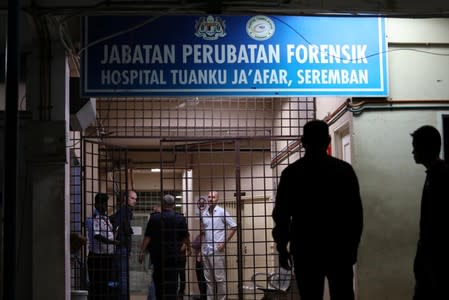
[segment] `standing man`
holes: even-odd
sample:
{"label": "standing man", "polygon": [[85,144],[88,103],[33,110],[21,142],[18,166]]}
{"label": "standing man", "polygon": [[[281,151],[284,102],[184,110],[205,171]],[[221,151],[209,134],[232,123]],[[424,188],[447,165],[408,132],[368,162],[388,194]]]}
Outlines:
{"label": "standing man", "polygon": [[179,282],[178,287],[177,293],[178,299],[184,299],[185,290],[186,284],[186,269],[187,257],[191,256],[191,251],[190,238],[188,238],[185,243],[181,244],[180,254],[177,259],[177,277]]}
{"label": "standing man", "polygon": [[195,270],[197,279],[198,287],[200,294],[200,300],[207,300],[207,286],[206,281],[204,277],[204,267],[202,255],[202,240],[203,238],[201,233],[196,236],[191,245],[195,259]]}
{"label": "standing man", "polygon": [[447,298],[447,284],[449,281],[449,245],[448,241],[449,219],[447,216],[449,209],[449,165],[439,158],[441,147],[441,136],[437,129],[428,125],[419,128],[411,134],[412,138],[413,154],[415,162],[424,166],[427,174],[422,193],[419,241],[418,240],[417,251],[414,263],[414,270],[416,282],[415,287],[414,300],[441,299]]}
{"label": "standing man", "polygon": [[177,300],[178,277],[177,279],[178,272],[177,270],[183,244],[190,246],[189,236],[186,218],[181,214],[174,212],[175,200],[172,195],[166,194],[163,199],[162,211],[151,214],[146,227],[144,238],[141,244],[141,248],[138,262],[142,263],[147,249],[150,253],[150,258],[153,265],[153,279],[156,291],[156,299],[169,300]]}
{"label": "standing man", "polygon": [[[350,164],[328,155],[327,150],[330,140],[327,124],[322,121],[314,120],[307,123],[303,129],[302,145],[305,149],[305,156],[284,169],[281,175],[272,216],[274,220],[273,238],[277,245],[280,266],[286,269],[291,269],[290,254],[292,254],[296,279],[301,300],[312,300],[323,299],[325,276],[328,280],[331,300],[354,300],[353,281],[353,266],[356,262],[358,248],[361,236],[363,224],[363,215],[358,180]],[[290,253],[287,248],[288,242],[290,246]]]}
{"label": "standing man", "polygon": [[202,249],[204,269],[204,274],[207,284],[207,299],[212,300],[218,299],[222,300],[226,300],[226,267],[225,250],[226,244],[233,236],[237,229],[237,225],[233,219],[225,209],[217,205],[219,199],[217,191],[212,191],[208,193],[208,207],[204,211],[202,215],[202,222],[201,226],[204,237],[202,241]]}
{"label": "standing man", "polygon": [[131,240],[133,233],[131,225],[132,213],[132,208],[135,207],[137,200],[137,195],[135,191],[129,190],[124,193],[121,198],[121,206],[111,218],[111,221],[113,225],[116,236],[120,243],[116,250],[117,259],[116,260],[118,269],[119,281],[119,300],[129,300],[129,258],[131,250],[132,241]]}
{"label": "standing man", "polygon": [[98,193],[95,197],[94,208],[92,216],[86,220],[86,228],[88,232],[89,247],[88,262],[89,290],[89,300],[108,300],[113,299],[111,290],[108,283],[115,281],[114,275],[114,253],[115,247],[120,242],[114,239],[113,228],[107,215],[108,199],[108,195],[103,193]]}

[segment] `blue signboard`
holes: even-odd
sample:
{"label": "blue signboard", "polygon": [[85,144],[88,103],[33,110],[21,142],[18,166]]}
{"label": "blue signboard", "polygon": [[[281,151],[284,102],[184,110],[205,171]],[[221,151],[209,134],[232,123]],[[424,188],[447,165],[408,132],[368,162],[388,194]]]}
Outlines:
{"label": "blue signboard", "polygon": [[218,95],[247,96],[314,96],[325,95],[348,96],[388,96],[387,48],[384,18],[372,17],[354,18],[348,17],[249,16],[222,16],[206,15],[201,16],[165,16],[161,17],[129,16],[93,16],[84,18],[81,78],[81,93],[85,96],[170,96],[177,95],[214,96]]}

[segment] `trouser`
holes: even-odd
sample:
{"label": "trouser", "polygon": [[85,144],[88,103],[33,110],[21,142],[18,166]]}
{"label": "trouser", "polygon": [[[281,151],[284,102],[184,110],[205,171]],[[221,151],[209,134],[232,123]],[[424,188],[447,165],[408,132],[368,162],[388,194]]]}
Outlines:
{"label": "trouser", "polygon": [[88,295],[90,300],[108,300],[113,299],[113,289],[109,284],[115,281],[114,274],[114,256],[111,254],[97,254],[90,252],[88,258],[88,264],[89,286],[89,291]]}
{"label": "trouser", "polygon": [[354,300],[353,277],[353,267],[351,263],[345,264],[340,262],[332,263],[326,263],[316,262],[315,260],[309,261],[295,259],[294,268],[298,288],[301,300],[323,300],[325,278],[327,278],[329,287],[330,299],[333,300]]}
{"label": "trouser", "polygon": [[204,266],[202,261],[196,261],[196,273],[199,291],[200,291],[200,300],[206,300],[207,290],[207,286],[206,281],[204,275]]}
{"label": "trouser", "polygon": [[116,251],[117,263],[117,267],[119,278],[118,282],[119,292],[119,299],[122,300],[129,300],[129,279],[128,281],[129,275],[128,277],[129,271],[129,250],[125,247],[118,247]]}
{"label": "trouser", "polygon": [[445,295],[447,294],[447,288],[446,286],[449,278],[447,258],[441,259],[435,258],[435,256],[431,257],[428,255],[424,255],[424,252],[418,247],[417,255],[416,255],[414,263],[415,287],[413,300],[434,300],[445,299]]}
{"label": "trouser", "polygon": [[170,261],[165,261],[165,263],[161,263],[161,261],[152,258],[153,265],[154,269],[153,274],[153,278],[156,294],[156,299],[161,300],[177,300],[177,279],[176,262]]}
{"label": "trouser", "polygon": [[151,280],[150,284],[149,282],[148,291],[147,300],[156,300],[157,298],[156,299],[155,285],[153,280]]}
{"label": "trouser", "polygon": [[220,253],[216,254],[215,253],[211,255],[203,255],[204,271],[204,276],[206,280],[207,286],[207,300],[226,300],[226,270],[225,257],[224,253]]}
{"label": "trouser", "polygon": [[186,257],[184,256],[182,256],[177,259],[177,275],[179,284],[177,293],[178,297],[183,297],[185,292],[186,278],[185,270],[186,262]]}

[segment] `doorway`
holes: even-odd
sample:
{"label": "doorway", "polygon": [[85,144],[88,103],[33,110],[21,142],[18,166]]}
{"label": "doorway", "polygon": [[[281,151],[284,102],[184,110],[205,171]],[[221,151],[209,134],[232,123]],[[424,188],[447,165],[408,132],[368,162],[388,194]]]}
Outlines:
{"label": "doorway", "polygon": [[[336,146],[336,151],[335,156],[340,159],[347,162],[347,163],[352,164],[352,144],[350,128],[350,122],[348,121],[334,131],[335,142]],[[357,263],[353,266],[354,277],[353,278],[353,286],[355,295],[357,298],[357,274],[358,268]],[[328,290],[326,286],[326,295],[328,298]]]}
{"label": "doorway", "polygon": [[[188,220],[191,237],[195,237],[199,232],[199,216],[201,207],[198,201],[199,197],[207,195],[209,191],[217,191],[220,198],[219,203],[234,220],[238,225],[237,233],[227,245],[225,252],[226,257],[227,299],[239,299],[243,297],[249,299],[248,295],[244,296],[243,286],[250,284],[252,276],[257,272],[267,273],[274,267],[275,257],[271,235],[271,217],[273,193],[275,189],[273,185],[273,171],[271,167],[271,140],[266,138],[255,138],[253,139],[206,139],[202,140],[164,139],[161,143],[160,161],[166,163],[161,163],[161,184],[164,190],[181,189],[183,205],[183,213]],[[190,296],[196,293],[196,277],[194,273],[194,261],[190,260],[187,266],[187,279]],[[177,170],[186,170],[182,174],[190,174],[188,179],[178,174]],[[176,160],[168,162],[167,156],[176,157]]]}
{"label": "doorway", "polygon": [[335,154],[334,152],[335,157],[339,158],[351,164],[351,145],[350,126],[349,122],[346,122],[335,130],[334,132],[335,146]]}

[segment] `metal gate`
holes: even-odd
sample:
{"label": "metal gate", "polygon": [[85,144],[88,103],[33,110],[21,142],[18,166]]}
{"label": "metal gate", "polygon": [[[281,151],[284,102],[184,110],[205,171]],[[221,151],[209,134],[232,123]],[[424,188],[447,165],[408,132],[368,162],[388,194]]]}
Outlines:
{"label": "metal gate", "polygon": [[[143,98],[111,99],[97,99],[97,125],[87,130],[84,138],[79,138],[83,147],[78,152],[83,153],[80,171],[82,212],[78,222],[82,225],[91,210],[94,193],[100,190],[113,194],[120,190],[135,189],[138,195],[137,205],[134,209],[133,225],[136,229],[133,238],[133,248],[138,249],[144,233],[146,222],[154,208],[159,205],[163,194],[170,193],[176,196],[176,210],[187,216],[191,240],[199,233],[200,198],[205,197],[212,189],[220,194],[220,204],[234,217],[238,224],[238,231],[226,248],[227,299],[262,299],[271,274],[278,272],[277,256],[271,235],[272,224],[271,213],[279,176],[284,167],[303,154],[298,139],[306,122],[315,118],[315,98],[195,98],[190,99]],[[130,258],[130,281],[131,299],[145,299],[150,279],[147,266],[138,264],[137,259],[138,251],[133,251]],[[188,257],[186,267],[186,296],[197,297],[199,293],[193,257]],[[291,288],[284,296],[289,299],[298,299]],[[118,202],[114,199],[110,206],[111,212],[115,210]]]}
{"label": "metal gate", "polygon": [[[206,199],[209,191],[217,191],[220,198],[218,205],[222,206],[238,224],[237,233],[225,248],[226,264],[227,299],[261,299],[269,284],[267,277],[278,270],[275,246],[271,236],[272,224],[271,214],[278,176],[276,167],[273,168],[272,161],[275,152],[272,148],[273,142],[272,138],[254,138],[222,139],[165,139],[161,142],[160,155],[161,184],[164,190],[181,190],[180,204],[181,210],[188,220],[191,239],[200,233],[200,216],[204,203],[200,198]],[[198,280],[195,274],[195,256],[188,260],[186,268],[187,280],[187,295],[198,295]],[[167,157],[177,157],[170,161]],[[267,274],[257,277],[256,275]]]}
{"label": "metal gate", "polygon": [[[84,138],[78,135],[72,135],[72,142],[73,146],[71,149],[71,191],[70,195],[71,199],[71,235],[78,234],[87,239],[86,246],[71,253],[72,284],[72,289],[88,289],[90,282],[87,265],[88,249],[87,245],[92,242],[87,229],[86,222],[92,215],[94,211],[94,202],[95,196],[99,193],[106,193],[109,197],[107,211],[107,215],[111,215],[120,207],[121,199],[121,195],[126,191],[132,189],[132,183],[129,178],[128,159],[127,150],[119,147],[102,143]],[[110,272],[116,272],[115,266],[111,266]]]}

